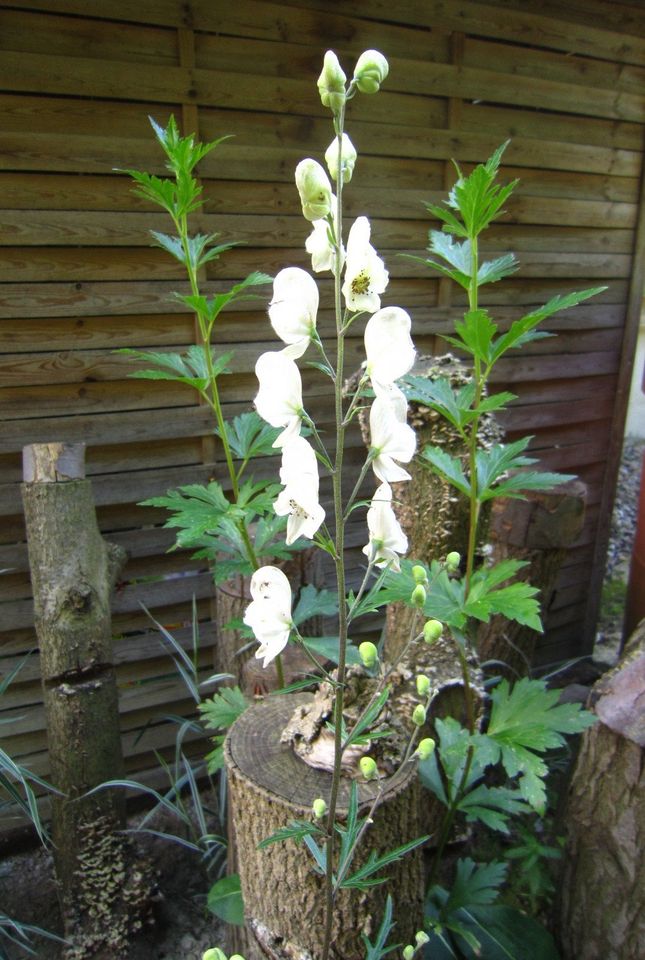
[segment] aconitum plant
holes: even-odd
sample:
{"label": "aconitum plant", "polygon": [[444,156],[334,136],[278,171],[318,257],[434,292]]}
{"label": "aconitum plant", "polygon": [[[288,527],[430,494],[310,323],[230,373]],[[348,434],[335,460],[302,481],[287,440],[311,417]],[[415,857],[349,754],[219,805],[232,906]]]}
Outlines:
{"label": "aconitum plant", "polygon": [[[481,506],[495,497],[523,497],[526,491],[545,489],[568,478],[532,469],[527,439],[480,449],[477,441],[481,416],[506,408],[514,395],[488,392],[493,368],[503,355],[546,334],[536,329],[542,320],[599,292],[598,288],[555,298],[501,330],[478,299],[481,286],[502,280],[518,268],[512,253],[490,261],[483,259],[480,236],[502,211],[515,185],[496,182],[504,146],[466,176],[457,167],[457,180],[445,204],[427,207],[442,229],[430,231],[429,256],[418,259],[465,289],[469,306],[447,341],[472,360],[472,381],[456,390],[447,380],[427,381],[411,375],[415,358],[410,316],[402,306],[386,304],[390,274],[373,243],[369,217],[359,216],[345,229],[342,194],[360,168],[360,158],[345,129],[346,108],[357,95],[376,95],[389,74],[383,54],[370,49],[360,56],[349,81],[335,54],[328,50],[317,85],[322,105],[330,110],[334,135],[322,162],[307,156],[295,168],[295,185],[309,232],[304,242],[314,272],[333,275],[334,348],[323,342],[317,329],[318,284],[308,271],[288,265],[275,276],[268,312],[278,343],[257,360],[256,412],[271,429],[271,451],[280,453],[279,487],[249,488],[276,557],[284,556],[275,540],[279,528],[285,549],[310,541],[333,558],[338,631],[332,672],[300,634],[290,581],[278,564],[260,564],[244,507],[246,500],[232,453],[236,434],[227,427],[207,373],[219,370],[209,346],[214,323],[227,301],[199,295],[196,275],[212,237],[188,238],[186,208],[179,217],[160,180],[135,173],[144,192],[174,215],[181,240],[157,237],[162,246],[188,266],[194,292],[183,301],[197,311],[207,347],[204,358],[179,372],[210,400],[227,453],[233,496],[228,500],[220,488],[210,493],[215,521],[187,499],[165,498],[183,532],[237,539],[246,552],[251,598],[243,617],[257,644],[254,655],[266,666],[277,660],[289,642],[298,642],[333,692],[333,758],[329,796],[312,796],[310,819],[293,821],[262,841],[261,847],[292,839],[320,877],[324,919],[319,960],[331,957],[334,913],[341,890],[368,898],[374,885],[387,883],[387,867],[429,839],[424,837],[369,857],[358,866],[356,858],[382,797],[379,789],[367,809],[360,809],[357,782],[384,779],[374,744],[381,731],[373,732],[391,698],[393,670],[420,643],[451,642],[462,673],[466,722],[452,717],[426,722],[435,691],[430,677],[415,669],[413,701],[404,719],[408,740],[400,752],[399,768],[416,763],[422,782],[445,811],[433,847],[425,910],[413,943],[393,945],[388,942],[397,923],[389,896],[378,929],[362,932],[365,960],[378,960],[396,949],[401,957],[514,957],[507,944],[523,942],[523,960],[555,955],[547,934],[524,914],[497,903],[508,866],[502,859],[481,864],[468,857],[455,861],[449,886],[441,863],[457,817],[507,836],[513,816],[543,816],[546,808],[546,752],[563,745],[565,734],[582,731],[591,719],[575,705],[558,703],[558,694],[538,680],[500,681],[484,704],[485,727],[470,677],[470,665],[476,657],[477,625],[497,614],[541,630],[536,588],[515,579],[522,562],[478,563],[476,553]],[[396,484],[410,482],[407,467],[416,453],[416,435],[407,422],[408,399],[417,400],[444,416],[464,441],[464,460],[433,446],[420,451],[420,459],[469,502],[470,528],[465,556],[452,550],[427,566],[405,558],[409,542],[396,514]],[[349,636],[358,617],[402,601],[415,611],[410,637],[396,663],[385,663],[378,645],[366,640],[353,650]],[[332,437],[320,430],[304,406],[301,365],[308,364],[330,383],[335,408]],[[347,589],[345,542],[347,521],[357,510],[365,510],[363,577],[355,592]],[[369,425],[370,445],[352,490],[347,490],[344,456],[348,428],[363,409]],[[358,716],[345,714],[350,653],[374,682],[373,694]],[[221,693],[202,706],[206,724],[221,731],[231,720],[230,701]],[[362,327],[365,358],[358,377],[347,381],[346,340]],[[156,127],[156,134],[181,176],[184,139]],[[347,816],[339,816],[339,790],[348,759],[354,773]],[[331,509],[320,502],[320,471],[331,479]],[[252,274],[238,294],[265,277]],[[196,164],[201,147],[187,137]],[[266,454],[270,435],[260,432],[262,453]],[[225,957],[215,946],[204,959]],[[267,889],[266,897],[281,897],[281,891]]]}

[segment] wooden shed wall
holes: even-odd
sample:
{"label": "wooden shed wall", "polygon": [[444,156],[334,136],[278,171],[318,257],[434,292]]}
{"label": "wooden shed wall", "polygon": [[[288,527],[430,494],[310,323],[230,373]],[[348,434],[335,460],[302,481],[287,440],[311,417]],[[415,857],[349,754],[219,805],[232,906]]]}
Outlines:
{"label": "wooden shed wall", "polygon": [[[360,156],[346,200],[347,213],[371,215],[374,242],[392,274],[386,303],[400,303],[412,312],[416,345],[424,352],[444,352],[440,337],[463,304],[457,293],[396,252],[422,252],[430,225],[421,202],[440,199],[453,177],[452,156],[467,168],[510,137],[503,173],[522,179],[505,217],[488,235],[488,251],[517,251],[521,273],[486,290],[485,303],[503,323],[558,293],[606,282],[606,293],[549,323],[558,335],[500,363],[497,385],[520,395],[505,423],[511,438],[529,432],[545,466],[578,474],[589,486],[588,521],[561,574],[540,656],[544,662],[581,654],[589,648],[641,289],[642,203],[639,198],[644,146],[645,12],[642,5],[593,0],[463,2],[356,0],[350,5],[312,0],[191,0],[6,0],[0,4],[0,404],[0,569],[0,674],[36,645],[19,489],[21,447],[29,442],[84,440],[102,530],[129,550],[131,558],[115,595],[114,618],[125,752],[130,773],[153,768],[153,750],[167,747],[173,732],[161,725],[139,732],[156,717],[191,707],[140,607],[141,601],[188,643],[192,595],[203,621],[203,670],[209,669],[212,638],[210,575],[185,555],[165,552],[173,540],[159,512],[135,505],[146,497],[221,473],[206,413],[182,387],[126,379],[132,362],[112,352],[117,347],[176,349],[193,341],[193,321],[169,297],[181,284],[180,272],[167,256],[149,245],[149,229],[168,229],[163,216],[132,195],[129,182],[115,167],[138,167],[161,174],[164,170],[146,116],[165,122],[171,113],[203,139],[235,134],[201,165],[207,207],[194,226],[246,243],[209,267],[209,284],[226,286],[256,268],[273,273],[288,264],[308,265],[303,245],[307,232],[293,184],[293,167],[305,155],[321,156],[332,136],[328,116],[318,101],[315,83],[326,48],[333,47],[348,64],[366,47],[379,47],[390,60],[390,76],[378,97],[360,97],[349,109],[348,126]],[[252,305],[224,317],[218,342],[237,351],[224,391],[227,414],[247,409],[254,392],[253,362],[274,341],[262,306]],[[15,717],[5,747],[41,774],[48,772],[36,653],[2,701],[3,718]],[[330,411],[324,381],[307,373],[308,407],[323,418]],[[329,281],[323,279],[322,332],[330,335]],[[349,461],[358,463],[360,439],[353,435]],[[360,338],[351,343],[350,362],[361,358]],[[352,540],[357,559],[363,533],[357,524]]]}

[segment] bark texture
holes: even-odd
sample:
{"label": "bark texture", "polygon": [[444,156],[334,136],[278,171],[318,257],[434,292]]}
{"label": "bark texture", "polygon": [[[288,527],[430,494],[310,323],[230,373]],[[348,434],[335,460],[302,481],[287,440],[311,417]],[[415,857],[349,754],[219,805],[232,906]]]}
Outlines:
{"label": "bark texture", "polygon": [[566,960],[640,960],[645,954],[645,836],[645,620],[630,642],[629,651],[616,669],[601,679],[592,691],[592,704],[600,721],[584,733],[569,793],[566,822],[567,846],[561,885],[559,928],[562,951]]}
{"label": "bark texture", "polygon": [[[305,960],[319,957],[322,948],[324,907],[323,879],[313,871],[311,858],[304,847],[289,841],[258,850],[258,842],[295,819],[311,819],[311,802],[317,797],[329,798],[331,778],[327,772],[308,766],[294,754],[290,747],[280,742],[281,733],[297,705],[310,702],[310,695],[303,694],[271,698],[250,708],[233,726],[226,743],[226,760],[247,921],[267,956]],[[416,851],[386,870],[390,881],[367,892],[342,890],[336,900],[332,954],[335,960],[362,960],[365,949],[360,937],[362,932],[373,935],[381,922],[387,891],[394,896],[398,939],[406,943],[420,927],[422,906],[422,856]],[[354,867],[363,863],[371,851],[384,852],[419,836],[416,769],[410,763],[402,776],[379,781],[384,797],[362,842]],[[359,787],[363,815],[376,793],[373,782]],[[342,783],[340,817],[347,806],[350,783]]]}
{"label": "bark texture", "polygon": [[[538,598],[542,611],[547,611],[551,603],[558,574],[568,549],[580,535],[584,524],[587,487],[580,481],[576,480],[561,485],[550,491],[527,493],[527,500],[501,499],[493,503],[488,538],[492,548],[491,561],[497,563],[510,558],[524,561],[528,564],[518,573],[518,578],[539,589]],[[508,673],[515,678],[528,675],[539,635],[535,630],[500,616],[493,616],[489,622],[482,624],[478,633],[478,650],[481,661],[496,660],[494,671],[499,673],[499,663],[505,665]]]}
{"label": "bark texture", "polygon": [[60,888],[66,935],[71,942],[65,956],[72,958],[125,956],[129,935],[141,926],[141,908],[147,897],[147,876],[144,870],[129,873],[125,868],[127,843],[119,833],[125,823],[124,792],[102,791],[87,797],[86,793],[102,782],[123,776],[116,680],[112,662],[110,595],[126,554],[121,548],[106,543],[99,534],[89,481],[82,479],[83,445],[48,444],[25,449],[23,494],[48,736],[52,783],[61,793],[54,796],[52,806],[52,834],[56,872]]}

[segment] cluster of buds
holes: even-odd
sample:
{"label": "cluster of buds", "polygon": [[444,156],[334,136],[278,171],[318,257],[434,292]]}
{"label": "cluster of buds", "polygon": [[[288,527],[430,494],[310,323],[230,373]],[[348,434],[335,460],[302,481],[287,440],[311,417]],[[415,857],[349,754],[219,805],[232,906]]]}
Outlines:
{"label": "cluster of buds", "polygon": [[416,953],[424,947],[430,940],[429,936],[423,931],[418,931],[415,937],[415,944],[408,944],[402,951],[403,960],[412,960]]}
{"label": "cluster of buds", "polygon": [[378,50],[367,50],[358,58],[350,86],[346,88],[346,76],[335,53],[331,50],[325,53],[323,68],[317,82],[322,105],[330,109],[335,117],[340,114],[348,97],[352,95],[355,89],[366,94],[376,93],[387,76],[389,69],[387,60]]}

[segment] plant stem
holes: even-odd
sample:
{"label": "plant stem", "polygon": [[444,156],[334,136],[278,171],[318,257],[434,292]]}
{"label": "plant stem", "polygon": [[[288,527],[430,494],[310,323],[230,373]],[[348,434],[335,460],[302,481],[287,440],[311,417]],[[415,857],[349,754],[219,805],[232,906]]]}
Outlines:
{"label": "plant stem", "polygon": [[342,137],[345,110],[343,105],[335,122],[338,150],[338,169],[336,207],[336,260],[334,274],[334,300],[337,338],[335,389],[336,448],[332,481],[335,522],[335,564],[339,605],[339,652],[336,693],[334,705],[334,762],[327,821],[324,936],[321,960],[328,960],[331,945],[334,902],[334,881],[335,821],[341,775],[342,751],[342,735],[347,642],[347,615],[344,546],[345,521],[342,494],[342,471],[345,431],[343,404],[344,337],[341,292],[342,195]]}

